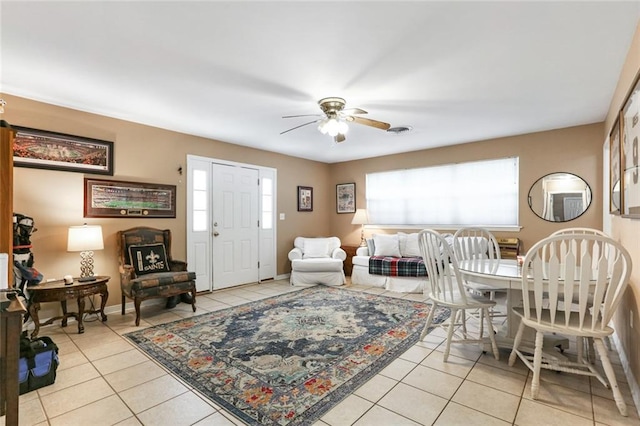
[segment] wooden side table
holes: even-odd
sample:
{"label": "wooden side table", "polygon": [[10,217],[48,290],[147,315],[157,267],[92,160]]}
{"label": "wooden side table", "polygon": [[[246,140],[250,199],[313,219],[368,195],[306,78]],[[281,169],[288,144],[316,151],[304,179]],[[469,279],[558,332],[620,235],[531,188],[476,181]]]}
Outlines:
{"label": "wooden side table", "polygon": [[344,262],[344,269],[345,275],[350,276],[351,276],[352,272],[353,265],[352,262],[352,257],[356,255],[356,250],[361,246],[356,246],[346,245],[340,247],[346,252],[347,256]]}
{"label": "wooden side table", "polygon": [[[31,339],[37,337],[40,326],[47,325],[58,319],[62,319],[61,327],[66,327],[68,317],[74,317],[78,323],[78,334],[84,333],[83,317],[84,313],[100,313],[102,321],[107,321],[107,317],[104,313],[104,309],[108,298],[108,293],[107,284],[110,278],[109,276],[97,276],[91,281],[81,282],[75,278],[73,283],[68,285],[62,280],[53,281],[40,284],[36,286],[28,287],[30,297],[28,311],[34,322],[35,328],[31,335]],[[38,312],[40,309],[40,303],[45,302],[53,302],[60,301],[63,313],[64,315],[52,318],[43,323],[39,323]],[[99,310],[84,311],[85,304],[84,297],[100,293],[101,297],[101,305]],[[77,299],[78,308],[78,312],[67,312],[67,299]]]}

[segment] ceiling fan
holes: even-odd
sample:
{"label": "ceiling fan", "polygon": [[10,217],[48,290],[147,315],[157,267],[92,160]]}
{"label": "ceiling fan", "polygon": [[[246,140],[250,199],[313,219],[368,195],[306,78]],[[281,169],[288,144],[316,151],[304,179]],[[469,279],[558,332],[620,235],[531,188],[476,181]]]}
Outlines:
{"label": "ceiling fan", "polygon": [[312,117],[321,117],[316,119],[281,132],[283,134],[302,127],[315,123],[319,123],[318,130],[324,134],[328,134],[333,137],[336,143],[342,142],[346,139],[345,135],[348,130],[347,122],[352,122],[377,128],[383,130],[388,130],[391,124],[358,116],[359,115],[367,114],[368,112],[359,108],[353,108],[345,109],[346,102],[343,98],[335,97],[329,97],[318,100],[318,105],[324,114],[311,114],[283,116],[283,118]]}

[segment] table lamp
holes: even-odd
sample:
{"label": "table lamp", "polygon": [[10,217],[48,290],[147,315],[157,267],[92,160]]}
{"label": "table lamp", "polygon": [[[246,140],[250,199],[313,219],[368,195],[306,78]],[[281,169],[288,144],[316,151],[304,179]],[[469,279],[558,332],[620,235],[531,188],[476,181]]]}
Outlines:
{"label": "table lamp", "polygon": [[361,225],[361,239],[360,246],[366,245],[364,237],[364,225],[369,223],[368,215],[366,209],[357,209],[351,222],[351,224],[357,225]]}
{"label": "table lamp", "polygon": [[97,225],[89,225],[85,224],[81,226],[69,226],[67,251],[72,252],[80,252],[81,258],[81,276],[79,281],[90,281],[95,279],[93,269],[94,265],[93,254],[93,250],[102,250],[104,246],[101,226]]}

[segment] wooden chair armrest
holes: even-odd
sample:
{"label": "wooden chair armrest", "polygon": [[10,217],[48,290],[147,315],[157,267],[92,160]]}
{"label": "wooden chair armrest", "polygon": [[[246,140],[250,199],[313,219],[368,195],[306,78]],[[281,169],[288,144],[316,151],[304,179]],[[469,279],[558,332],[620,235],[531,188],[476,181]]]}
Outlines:
{"label": "wooden chair armrest", "polygon": [[128,283],[131,279],[135,277],[134,270],[133,266],[129,265],[121,265],[119,268],[121,283]]}
{"label": "wooden chair armrest", "polygon": [[177,260],[172,260],[169,265],[170,267],[170,271],[175,272],[183,271],[187,271],[187,263],[183,261]]}

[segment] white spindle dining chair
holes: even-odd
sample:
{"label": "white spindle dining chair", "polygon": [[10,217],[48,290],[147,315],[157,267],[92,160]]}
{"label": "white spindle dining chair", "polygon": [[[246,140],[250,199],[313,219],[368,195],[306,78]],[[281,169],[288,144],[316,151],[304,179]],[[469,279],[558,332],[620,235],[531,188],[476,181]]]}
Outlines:
{"label": "white spindle dining chair", "polygon": [[[449,244],[443,236],[434,230],[424,230],[419,233],[419,246],[427,272],[430,291],[429,296],[433,303],[423,330],[420,337],[420,341],[425,337],[432,322],[437,306],[448,307],[451,311],[447,333],[447,340],[444,355],[444,361],[447,362],[451,343],[483,344],[486,340],[483,336],[484,332],[483,321],[486,321],[487,333],[490,340],[495,360],[499,359],[499,353],[494,333],[489,317],[489,308],[495,306],[495,302],[483,297],[470,295],[464,288],[464,281],[459,272],[457,261]],[[468,331],[464,320],[467,309],[480,310],[480,323],[478,335],[473,337]],[[457,321],[460,313],[461,322]]]}
{"label": "white spindle dining chair", "polygon": [[[605,237],[609,236],[605,233],[597,229],[584,227],[573,227],[571,228],[564,228],[554,232],[550,236],[559,235],[600,235]],[[585,342],[587,343],[586,348],[587,349],[590,362],[595,362],[595,352],[592,339],[582,339],[578,338],[576,343],[579,357],[582,356],[582,352],[585,348]],[[592,262],[594,262],[594,268],[596,267],[595,263],[599,257],[599,253],[597,253],[599,246],[594,244],[593,249],[597,251],[592,254]],[[610,338],[605,338],[604,343],[608,350],[611,350]]]}
{"label": "white spindle dining chair", "polygon": [[[466,227],[458,230],[454,235],[453,244],[455,256],[458,262],[467,261],[469,267],[474,270],[482,271],[488,273],[495,273],[499,265],[501,258],[500,249],[497,240],[491,232],[484,228],[478,227]],[[496,292],[502,291],[491,286],[467,280],[464,285],[471,291],[481,294],[488,293],[490,300],[495,300]],[[489,310],[490,318],[502,317],[506,317],[506,314],[501,313],[493,308]]]}
{"label": "white spindle dining chair", "polygon": [[[528,252],[524,260],[522,284],[523,306],[512,309],[521,320],[509,360],[509,366],[514,365],[517,356],[533,371],[531,395],[534,400],[539,394],[541,368],[596,377],[601,383],[612,389],[614,398],[620,412],[623,416],[627,415],[626,405],[617,384],[614,371],[602,340],[614,332],[608,324],[620,302],[629,279],[632,266],[630,255],[623,246],[606,236],[591,234],[564,234],[547,237],[535,244]],[[608,383],[594,366],[580,356],[577,361],[542,358],[543,334],[546,332],[591,339],[599,355]],[[536,330],[535,349],[533,357],[518,349],[526,326]],[[572,300],[573,304],[562,301]],[[595,259],[593,253],[598,253]]]}

